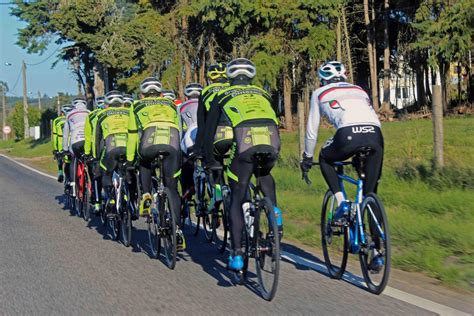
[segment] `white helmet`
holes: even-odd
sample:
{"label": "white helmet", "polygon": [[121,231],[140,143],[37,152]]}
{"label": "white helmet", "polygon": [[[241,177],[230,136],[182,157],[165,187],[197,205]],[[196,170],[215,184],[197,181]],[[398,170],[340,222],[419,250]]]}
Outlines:
{"label": "white helmet", "polygon": [[173,101],[176,100],[176,96],[173,90],[162,90],[162,94],[164,98],[167,98]]}
{"label": "white helmet", "polygon": [[203,89],[202,85],[198,83],[190,83],[185,86],[185,90],[184,93],[186,97],[199,97],[200,94]]}
{"label": "white helmet", "polygon": [[245,58],[238,58],[233,60],[227,64],[227,77],[230,79],[235,78],[240,75],[244,75],[250,79],[254,78],[256,74],[256,68],[255,64],[251,61]]}
{"label": "white helmet", "polygon": [[105,107],[105,97],[103,96],[98,96],[100,97],[96,97],[95,100],[96,108],[100,109],[104,109]]}
{"label": "white helmet", "polygon": [[345,73],[345,68],[343,64],[337,61],[330,61],[325,63],[319,68],[318,72],[318,76],[322,83],[325,84],[329,82],[337,82],[344,81],[348,78],[347,77]]}
{"label": "white helmet", "polygon": [[162,90],[162,84],[154,77],[149,77],[145,79],[144,79],[140,85],[140,92],[144,94],[151,93],[149,92],[154,91],[156,93],[160,93]]}
{"label": "white helmet", "polygon": [[87,108],[87,102],[85,98],[81,96],[77,97],[75,97],[72,102],[72,105],[74,109],[78,108],[82,109]]}
{"label": "white helmet", "polygon": [[110,105],[121,104],[119,105],[123,104],[123,95],[120,91],[114,90],[110,91],[105,95],[105,104]]}

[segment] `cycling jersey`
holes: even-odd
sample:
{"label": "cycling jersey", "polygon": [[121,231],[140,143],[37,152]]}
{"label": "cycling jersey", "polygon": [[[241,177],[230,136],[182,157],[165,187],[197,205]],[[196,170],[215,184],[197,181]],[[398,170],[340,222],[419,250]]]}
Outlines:
{"label": "cycling jersey", "polygon": [[177,111],[173,101],[163,97],[145,98],[134,103],[130,108],[130,117],[128,127],[127,160],[133,161],[137,153],[139,157],[142,150],[150,146],[158,144],[170,145],[179,150],[179,121]]}
{"label": "cycling jersey", "polygon": [[197,117],[198,99],[190,99],[178,107],[181,142],[181,150],[186,154],[193,148],[196,140],[196,135],[198,128],[197,121]]}
{"label": "cycling jersey", "polygon": [[84,141],[84,129],[86,120],[89,113],[88,109],[82,108],[77,108],[68,113],[64,127],[63,136],[63,150],[73,153],[72,146],[77,143]]}
{"label": "cycling jersey", "polygon": [[54,119],[52,123],[52,140],[53,150],[58,151],[62,151],[63,145],[63,128],[66,120],[65,116],[62,115]]}
{"label": "cycling jersey", "polygon": [[[206,123],[207,116],[210,110],[211,104],[214,98],[218,92],[230,86],[227,82],[221,83],[222,82],[217,82],[207,86],[203,89],[199,98],[199,103],[197,113],[197,117],[198,127],[200,126],[205,127]],[[202,129],[198,129],[196,139],[196,148],[202,149],[204,141],[204,128],[200,128]],[[227,134],[224,133],[220,135],[216,135],[216,142],[228,140],[233,139],[231,129],[227,129]],[[230,125],[226,122],[220,122],[223,123],[221,126],[227,126]],[[221,130],[221,134],[223,128],[218,128],[218,131]]]}
{"label": "cycling jersey", "polygon": [[101,109],[96,109],[89,113],[89,114],[85,123],[84,132],[85,141],[84,146],[84,150],[85,154],[90,155],[91,153],[94,158],[98,157],[97,156],[95,145],[95,130],[99,112],[103,110]]}
{"label": "cycling jersey", "polygon": [[380,123],[376,114],[371,104],[370,99],[366,92],[359,86],[344,82],[339,82],[326,85],[314,91],[312,95],[305,142],[305,153],[307,157],[312,157],[316,146],[319,126],[321,116],[326,116],[331,124],[337,129],[350,126],[375,126],[380,127]]}

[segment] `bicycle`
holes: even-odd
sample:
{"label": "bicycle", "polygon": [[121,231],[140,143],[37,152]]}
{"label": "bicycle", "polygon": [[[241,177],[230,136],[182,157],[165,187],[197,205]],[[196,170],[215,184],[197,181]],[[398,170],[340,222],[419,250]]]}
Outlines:
{"label": "bicycle", "polygon": [[[195,157],[195,166],[193,175],[195,186],[195,193],[197,201],[192,199],[188,195],[188,199],[183,199],[183,211],[189,214],[188,216],[190,224],[190,228],[194,230],[193,235],[196,236],[199,234],[201,218],[203,218],[203,222],[209,223],[209,219],[206,215],[208,205],[209,201],[209,194],[207,182],[207,177],[206,173],[202,164],[202,157]],[[210,236],[210,232],[205,229],[206,240]],[[192,210],[194,207],[194,213]],[[207,224],[206,227],[210,227]]]}
{"label": "bicycle", "polygon": [[[73,192],[73,188],[71,184],[71,181],[65,177],[64,184],[65,204],[65,208],[67,208],[71,210],[75,210],[76,206],[75,205],[75,200],[76,202]],[[67,152],[63,152],[59,154],[63,158],[63,162],[67,159],[69,159],[70,161],[71,155]]]}
{"label": "bicycle", "polygon": [[[364,279],[370,292],[379,295],[385,288],[389,278],[391,258],[391,251],[390,236],[387,217],[382,202],[375,193],[370,193],[363,197],[363,188],[365,176],[364,169],[365,160],[373,149],[366,147],[360,149],[353,158],[352,161],[336,162],[334,164],[338,174],[340,189],[347,201],[347,196],[344,186],[345,181],[357,187],[356,195],[348,216],[341,221],[333,221],[337,205],[336,200],[333,193],[329,190],[325,194],[322,205],[321,222],[321,238],[325,263],[331,278],[340,279],[343,275],[347,266],[348,253],[359,254],[360,265]],[[345,165],[353,165],[358,175],[357,179],[344,174]],[[307,174],[303,176],[307,183],[310,183]],[[313,163],[314,166],[320,163]]]}
{"label": "bicycle", "polygon": [[91,183],[87,168],[86,163],[82,158],[77,158],[76,177],[76,182],[75,188],[76,204],[76,212],[77,216],[82,217],[86,221],[90,221],[90,207],[91,187]]}
{"label": "bicycle", "polygon": [[114,190],[115,204],[114,212],[108,216],[107,215],[108,226],[111,232],[112,239],[117,240],[120,238],[122,242],[126,247],[130,247],[132,236],[132,218],[138,214],[138,209],[135,198],[130,193],[130,189],[126,180],[126,172],[130,169],[125,168],[126,159],[125,156],[120,156],[118,160],[118,165],[112,175],[112,182]]}
{"label": "bicycle", "polygon": [[260,172],[263,162],[266,161],[270,153],[258,152],[253,156],[253,160],[256,165],[256,184],[249,182],[249,190],[250,198],[248,208],[244,213],[245,225],[243,231],[241,245],[244,250],[244,268],[240,271],[234,271],[234,280],[240,285],[244,284],[247,276],[249,257],[255,258],[255,262],[260,293],[265,300],[271,301],[274,297],[278,287],[280,264],[280,242],[273,204],[268,198],[263,196],[260,184]]}
{"label": "bicycle", "polygon": [[153,199],[151,207],[151,212],[147,216],[146,220],[148,227],[149,244],[151,252],[151,256],[157,260],[161,252],[161,242],[163,242],[164,253],[166,264],[169,269],[174,269],[176,262],[177,251],[176,228],[175,207],[178,207],[169,199],[172,195],[170,190],[164,184],[164,178],[163,161],[170,153],[166,151],[159,151],[158,157],[153,160],[152,166],[155,170],[159,169],[158,176],[152,176],[152,193]]}

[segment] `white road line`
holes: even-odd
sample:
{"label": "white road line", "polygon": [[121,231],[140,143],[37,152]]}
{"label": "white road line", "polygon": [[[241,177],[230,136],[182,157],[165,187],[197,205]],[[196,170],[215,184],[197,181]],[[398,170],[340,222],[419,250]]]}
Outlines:
{"label": "white road line", "polygon": [[46,177],[56,180],[56,178],[55,177],[48,174],[40,171],[22,163],[14,159],[3,154],[0,154],[0,157],[6,158],[7,159],[29,170],[37,173]]}
{"label": "white road line", "polygon": [[[382,294],[427,310],[444,316],[469,316],[470,314],[460,311],[445,305],[440,304],[406,292],[387,286]],[[282,253],[282,257],[289,261],[308,267],[321,273],[327,274],[327,269],[324,264],[318,263],[312,261],[284,251]],[[351,283],[365,287],[364,279],[348,272],[345,272],[343,278]]]}
{"label": "white road line", "polygon": [[[387,286],[382,294],[427,310],[443,316],[467,316],[471,315],[445,305],[440,304],[406,292]],[[314,262],[296,255],[283,251],[282,253],[282,257],[289,261],[303,265],[322,273],[327,273],[327,267],[323,264]],[[55,177],[33,168],[5,155],[0,154],[0,156],[9,160],[27,169],[49,178],[56,180]],[[365,286],[363,279],[346,271],[343,278],[352,283],[358,285]]]}

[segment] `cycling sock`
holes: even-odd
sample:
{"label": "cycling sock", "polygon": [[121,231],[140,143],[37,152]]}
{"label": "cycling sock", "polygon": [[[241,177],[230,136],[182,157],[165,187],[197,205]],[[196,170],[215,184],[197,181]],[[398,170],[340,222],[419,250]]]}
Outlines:
{"label": "cycling sock", "polygon": [[336,205],[340,206],[341,203],[345,200],[344,195],[341,191],[339,191],[334,194],[338,204]]}

